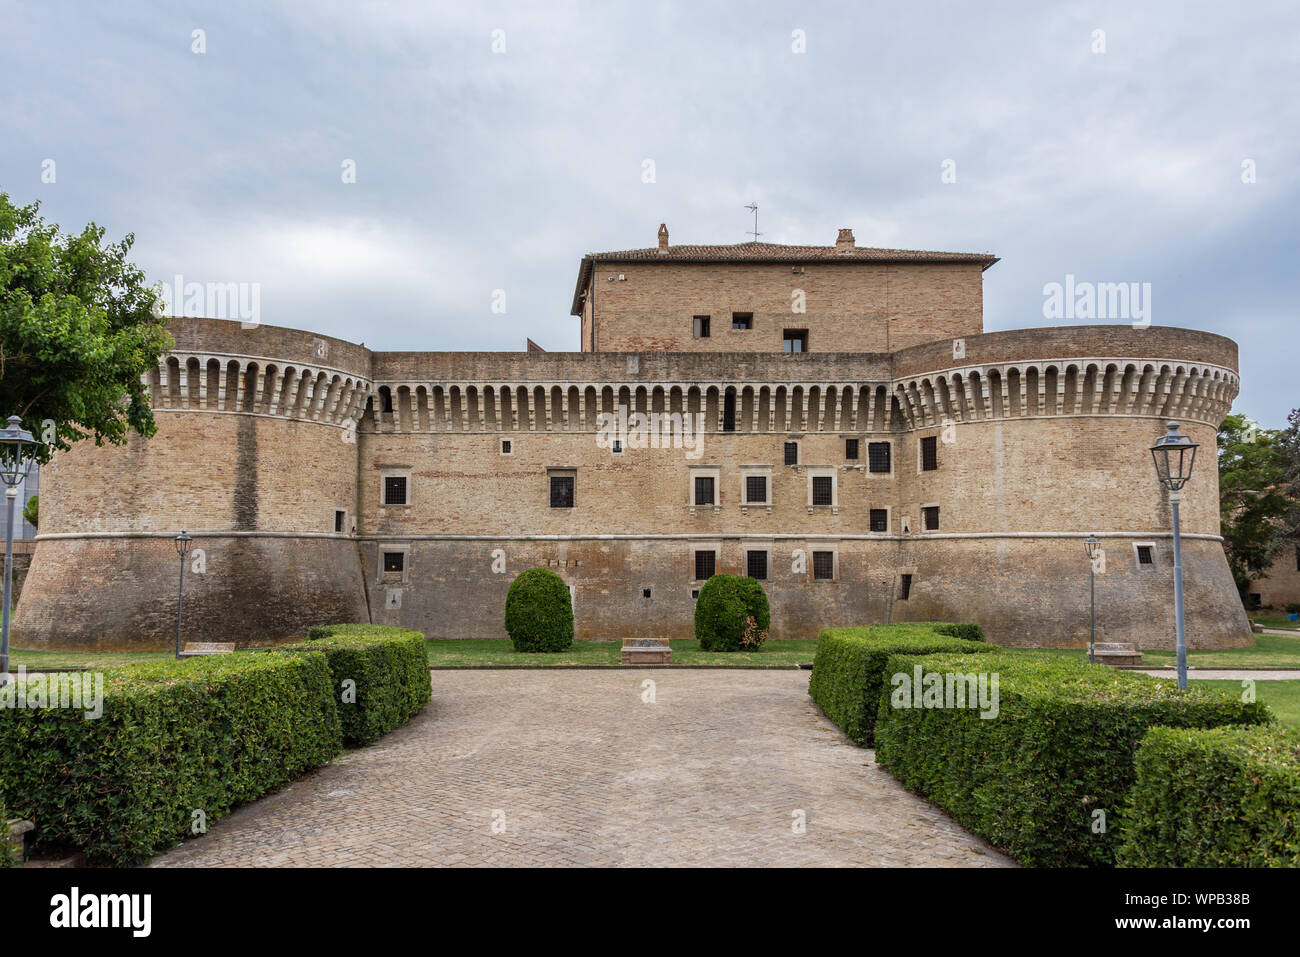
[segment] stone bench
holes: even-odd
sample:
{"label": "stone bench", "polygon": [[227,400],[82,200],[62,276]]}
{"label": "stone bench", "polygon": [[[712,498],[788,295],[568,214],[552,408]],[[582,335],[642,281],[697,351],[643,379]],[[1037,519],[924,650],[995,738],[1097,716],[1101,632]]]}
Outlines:
{"label": "stone bench", "polygon": [[209,642],[190,642],[185,644],[179,655],[183,658],[230,653],[236,650],[236,643]]}
{"label": "stone bench", "polygon": [[621,656],[621,664],[666,664],[670,662],[671,654],[671,648],[667,639],[628,639],[624,638],[622,643]]}
{"label": "stone bench", "polygon": [[1094,651],[1094,657],[1097,663],[1119,668],[1136,668],[1142,666],[1142,654],[1132,643],[1108,642],[1096,642],[1093,647]]}

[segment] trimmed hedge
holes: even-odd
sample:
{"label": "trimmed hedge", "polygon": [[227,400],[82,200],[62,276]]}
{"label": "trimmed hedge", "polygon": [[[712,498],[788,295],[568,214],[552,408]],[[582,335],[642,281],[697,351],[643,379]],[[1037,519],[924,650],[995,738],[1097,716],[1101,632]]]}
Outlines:
{"label": "trimmed hedge", "polygon": [[[1148,730],[1157,725],[1191,728],[1268,723],[1272,719],[1267,707],[1212,690],[1179,691],[1172,682],[1108,668],[998,654],[990,655],[895,655],[884,667],[889,674],[991,674],[998,675],[997,718],[984,719],[977,708],[893,707],[889,696],[882,696],[876,727],[876,759],[907,787],[932,801],[960,823],[1029,866],[1113,865],[1124,830],[1124,803],[1135,776],[1134,754]],[[1105,812],[1105,831],[1093,832],[1102,821],[1092,813]]]}
{"label": "trimmed hedge", "polygon": [[[323,652],[326,658],[333,682],[333,697],[339,717],[343,742],[351,747],[368,744],[410,720],[431,698],[431,685],[425,638],[420,632],[380,625],[337,625],[312,628],[318,636],[298,644],[281,646],[276,650],[291,653]],[[345,688],[346,680],[355,684]]]}
{"label": "trimmed hedge", "polygon": [[533,568],[525,571],[515,578],[508,590],[505,609],[505,629],[510,637],[515,650],[519,652],[558,652],[566,650],[573,644],[574,622],[571,597],[567,586],[558,574],[544,568]]}
{"label": "trimmed hedge", "polygon": [[850,739],[863,746],[872,746],[881,696],[887,684],[885,670],[888,659],[895,654],[977,653],[998,651],[997,647],[953,636],[954,631],[983,635],[978,625],[956,625],[945,623],[901,623],[892,625],[831,628],[820,631],[809,686],[809,694],[822,710]]}
{"label": "trimmed hedge", "polygon": [[103,715],[90,720],[80,708],[3,708],[0,717],[0,797],[13,815],[34,820],[40,843],[80,848],[92,863],[135,864],[193,834],[194,811],[202,811],[209,825],[242,804],[265,794],[331,760],[341,751],[339,718],[331,698],[331,679],[324,654],[291,655],[274,652],[218,655],[177,662],[150,663],[103,671]]}
{"label": "trimmed hedge", "polygon": [[1136,756],[1135,780],[1125,814],[1126,828],[1117,859],[1121,866],[1167,867],[1300,867],[1300,732],[1279,727],[1196,730],[1155,728],[1143,739]]}
{"label": "trimmed hedge", "polygon": [[[695,635],[702,651],[723,652],[736,651],[746,647],[756,650],[765,638],[770,627],[770,608],[768,600],[760,582],[750,577],[717,574],[707,580],[697,596],[694,618]],[[747,646],[745,640],[751,617],[754,623],[751,635],[756,641]]]}

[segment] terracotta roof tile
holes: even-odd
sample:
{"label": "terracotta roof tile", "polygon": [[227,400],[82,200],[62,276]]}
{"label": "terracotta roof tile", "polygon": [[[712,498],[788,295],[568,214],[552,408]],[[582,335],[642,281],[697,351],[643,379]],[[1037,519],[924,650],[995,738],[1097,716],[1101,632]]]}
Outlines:
{"label": "terracotta roof tile", "polygon": [[580,315],[582,310],[581,296],[588,283],[596,261],[617,262],[720,263],[735,262],[780,263],[827,262],[939,262],[943,263],[970,262],[981,263],[985,269],[999,260],[992,253],[971,253],[897,249],[855,246],[843,249],[832,246],[787,245],[752,241],[730,245],[672,245],[663,253],[656,247],[587,253],[581,261],[572,307],[572,315]]}

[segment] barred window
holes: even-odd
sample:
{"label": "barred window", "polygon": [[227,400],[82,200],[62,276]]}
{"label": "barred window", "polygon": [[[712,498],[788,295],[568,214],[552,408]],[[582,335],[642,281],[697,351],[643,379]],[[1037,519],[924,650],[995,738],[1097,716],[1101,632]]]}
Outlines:
{"label": "barred window", "polygon": [[1154,565],[1153,547],[1148,545],[1137,545],[1136,550],[1139,565]]}
{"label": "barred window", "polygon": [[816,506],[828,506],[833,504],[833,478],[829,476],[813,476],[812,481],[812,504]]}
{"label": "barred window", "polygon": [[851,461],[856,461],[859,457],[859,440],[855,438],[845,439],[845,459]]}
{"label": "barred window", "polygon": [[868,444],[869,471],[873,473],[887,473],[891,472],[890,443],[886,442],[873,442]]}
{"label": "barred window", "polygon": [[935,531],[939,530],[939,506],[930,506],[922,509],[924,531]]}
{"label": "barred window", "polygon": [[695,505],[715,505],[715,481],[713,476],[695,476]]}
{"label": "barred window", "polygon": [[384,478],[384,505],[407,505],[407,478],[403,476],[389,476]]}
{"label": "barred window", "polygon": [[746,558],[747,576],[762,581],[767,579],[768,556],[766,551],[748,551]]}
{"label": "barred window", "polygon": [[746,503],[767,504],[767,476],[746,476],[745,486],[746,490]]}
{"label": "barred window", "polygon": [[695,581],[706,581],[716,573],[716,553],[712,550],[698,550],[694,552],[695,574]]}
{"label": "barred window", "polygon": [[788,466],[798,464],[798,442],[784,442],[784,464]]}
{"label": "barred window", "polygon": [[911,592],[913,576],[910,574],[902,574],[900,585],[900,600],[908,600]]}
{"label": "barred window", "polygon": [[831,551],[813,551],[813,571],[815,580],[834,580],[834,566],[835,554]]}
{"label": "barred window", "polygon": [[872,532],[888,532],[888,511],[885,509],[871,509],[869,517],[869,530]]}
{"label": "barred window", "polygon": [[575,488],[574,476],[568,476],[552,475],[550,479],[550,508],[574,508]]}
{"label": "barred window", "polygon": [[383,569],[386,573],[390,572],[399,573],[404,570],[404,558],[405,556],[403,552],[383,552]]}
{"label": "barred window", "polygon": [[937,470],[938,466],[937,457],[937,438],[932,436],[921,438],[922,471],[928,471]]}

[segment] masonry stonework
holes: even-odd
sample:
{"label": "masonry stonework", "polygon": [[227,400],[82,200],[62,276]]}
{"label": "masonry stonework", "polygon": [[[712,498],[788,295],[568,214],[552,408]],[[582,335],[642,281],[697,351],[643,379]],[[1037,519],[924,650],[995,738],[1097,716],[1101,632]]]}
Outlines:
{"label": "masonry stonework", "polygon": [[[506,588],[527,567],[551,567],[571,586],[579,639],[692,636],[698,551],[711,554],[714,571],[746,575],[761,555],[775,636],[813,638],[821,627],[891,620],[975,620],[998,643],[1074,647],[1087,641],[1088,566],[1082,540],[1098,533],[1107,553],[1097,585],[1099,638],[1154,648],[1172,644],[1172,559],[1168,502],[1156,485],[1148,448],[1171,418],[1207,450],[1238,389],[1236,344],[1216,335],[1162,327],[1086,326],[982,333],[981,274],[993,256],[860,249],[850,241],[833,247],[688,247],[680,257],[649,249],[584,257],[573,307],[581,325],[579,353],[387,353],[296,330],[193,318],[173,319],[176,348],[149,379],[159,433],[117,449],[80,445],[57,458],[43,478],[41,535],[14,625],[18,647],[168,648],[174,639],[178,561],[170,540],[184,526],[204,553],[203,570],[186,569],[186,638],[258,645],[301,636],[310,624],[353,619],[398,624],[438,637],[501,637]],[[1194,648],[1249,644],[1251,634],[1218,540],[1217,475],[1204,464],[1187,488],[1183,509],[1188,642]],[[551,476],[573,479],[573,507],[552,507]],[[783,352],[783,330],[806,330],[806,351]],[[789,319],[791,282],[805,291],[807,311]],[[870,446],[888,447],[888,468],[873,470]],[[711,501],[696,501],[696,478],[712,479]],[[710,336],[695,336],[694,315],[711,315]],[[752,328],[731,330],[732,312],[752,315]],[[762,501],[749,501],[749,478],[762,478]],[[631,426],[611,448],[611,421]],[[647,421],[670,429],[645,442]]]}

